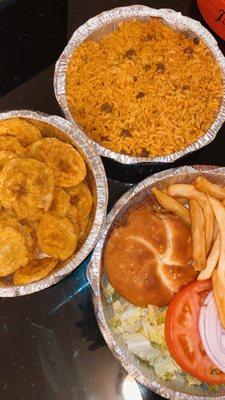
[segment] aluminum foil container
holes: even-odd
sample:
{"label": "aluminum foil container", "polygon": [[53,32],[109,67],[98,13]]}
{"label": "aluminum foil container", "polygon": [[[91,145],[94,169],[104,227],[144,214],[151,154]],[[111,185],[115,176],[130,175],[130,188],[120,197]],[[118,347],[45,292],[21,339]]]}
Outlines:
{"label": "aluminum foil container", "polygon": [[89,141],[87,141],[86,136],[76,129],[76,127],[68,121],[58,116],[49,116],[45,114],[26,110],[19,110],[6,112],[0,114],[0,120],[16,117],[21,117],[41,127],[43,135],[45,137],[45,127],[47,128],[46,132],[46,136],[52,136],[72,144],[82,155],[86,162],[87,170],[87,178],[92,189],[95,204],[92,217],[92,225],[86,239],[76,253],[67,260],[63,262],[61,267],[56,269],[47,277],[31,284],[20,286],[14,286],[10,281],[0,280],[0,297],[11,297],[25,295],[42,290],[60,281],[79,266],[81,262],[85,259],[95,246],[101,229],[104,224],[107,209],[108,195],[108,189],[106,177],[103,165],[99,156]]}
{"label": "aluminum foil container", "polygon": [[98,324],[108,346],[113,354],[126,370],[130,374],[141,383],[146,386],[151,390],[168,399],[185,400],[196,399],[200,400],[207,399],[225,399],[225,386],[215,393],[209,390],[206,385],[199,387],[187,384],[177,378],[175,381],[170,381],[166,382],[159,379],[155,374],[152,369],[142,362],[134,355],[129,352],[121,336],[115,333],[111,327],[110,320],[113,314],[112,305],[108,304],[103,293],[102,286],[107,284],[107,276],[103,269],[102,257],[106,242],[109,235],[115,225],[122,217],[129,207],[140,202],[147,196],[151,196],[151,187],[155,186],[162,189],[172,183],[191,183],[193,179],[200,175],[207,177],[213,182],[225,185],[225,168],[209,166],[199,166],[193,167],[189,166],[185,166],[177,169],[171,169],[156,174],[144,180],[121,197],[109,214],[106,220],[106,223],[101,233],[99,241],[96,247],[91,261],[88,268],[87,275],[93,291],[93,299],[94,307]]}
{"label": "aluminum foil container", "polygon": [[66,73],[68,64],[75,48],[88,38],[97,40],[116,28],[119,21],[133,18],[146,19],[153,17],[160,17],[173,28],[179,30],[188,30],[191,36],[196,36],[204,40],[214,55],[220,66],[224,84],[223,97],[220,109],[216,118],[212,125],[206,133],[194,143],[182,150],[165,156],[153,157],[138,157],[130,156],[115,152],[102,146],[88,138],[94,145],[100,155],[109,158],[113,159],[123,164],[150,163],[171,163],[184,156],[205,146],[215,139],[217,133],[225,120],[225,59],[215,39],[208,30],[201,25],[200,22],[185,16],[180,13],[170,9],[154,9],[146,6],[139,5],[117,8],[104,12],[89,20],[75,31],[59,59],[56,64],[54,76],[54,85],[55,95],[60,106],[66,118],[75,124],[78,129],[79,126],[73,118],[68,105],[66,95]]}

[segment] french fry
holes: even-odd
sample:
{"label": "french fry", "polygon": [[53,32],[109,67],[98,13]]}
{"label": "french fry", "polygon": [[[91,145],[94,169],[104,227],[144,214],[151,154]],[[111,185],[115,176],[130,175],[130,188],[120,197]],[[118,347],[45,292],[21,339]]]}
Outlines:
{"label": "french fry", "polygon": [[206,268],[202,271],[201,272],[198,277],[197,280],[203,280],[210,279],[217,265],[219,259],[220,253],[221,242],[220,241],[220,233],[218,232],[210,252],[208,257],[207,259]]}
{"label": "french fry", "polygon": [[185,197],[185,198],[197,200],[201,207],[203,211],[205,219],[205,225],[206,235],[205,233],[206,241],[206,255],[208,254],[211,248],[212,243],[213,239],[214,228],[215,220],[213,211],[211,206],[207,198],[206,194],[199,191],[191,184],[173,184],[168,187],[168,194],[175,197]]}
{"label": "french fry", "polygon": [[225,228],[224,230],[225,224],[225,209],[221,203],[221,202],[214,198],[210,196],[208,196],[210,202],[212,206],[215,217],[219,228],[221,241],[220,254],[217,268],[213,274],[213,291],[217,307],[223,327],[225,328],[225,295],[224,297],[225,289]]}
{"label": "french fry", "polygon": [[181,219],[186,225],[190,226],[191,223],[190,218],[189,210],[179,202],[179,201],[158,189],[156,188],[152,188],[152,192],[155,196],[158,202],[164,209],[173,213],[177,216],[181,218]]}
{"label": "french fry", "polygon": [[[186,199],[182,197],[178,197],[177,200],[184,205],[188,204],[187,203],[187,199]],[[160,189],[163,193],[168,194],[168,188],[166,187],[167,188]]]}
{"label": "french fry", "polygon": [[225,188],[211,182],[207,179],[201,176],[200,176],[194,181],[195,187],[195,188],[202,192],[203,192],[210,195],[210,196],[214,197],[219,200],[224,200],[225,198]]}
{"label": "french fry", "polygon": [[190,207],[191,227],[192,241],[193,255],[193,259],[194,267],[196,271],[201,271],[205,269],[206,265],[206,261],[205,228],[205,220],[204,216],[203,211],[197,200],[193,199],[194,200],[190,200]]}
{"label": "french fry", "polygon": [[213,241],[215,241],[217,236],[219,232],[219,228],[217,223],[215,219],[214,232],[213,237]]}

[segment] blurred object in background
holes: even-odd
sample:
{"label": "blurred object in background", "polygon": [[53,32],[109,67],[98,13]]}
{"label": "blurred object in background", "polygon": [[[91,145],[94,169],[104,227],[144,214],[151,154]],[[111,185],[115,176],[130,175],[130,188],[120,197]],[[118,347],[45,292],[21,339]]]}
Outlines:
{"label": "blurred object in background", "polygon": [[197,0],[199,9],[208,25],[223,39],[225,40],[225,0]]}
{"label": "blurred object in background", "polygon": [[67,24],[67,0],[0,0],[0,95],[7,93],[23,82],[27,80],[57,60],[66,44]]}

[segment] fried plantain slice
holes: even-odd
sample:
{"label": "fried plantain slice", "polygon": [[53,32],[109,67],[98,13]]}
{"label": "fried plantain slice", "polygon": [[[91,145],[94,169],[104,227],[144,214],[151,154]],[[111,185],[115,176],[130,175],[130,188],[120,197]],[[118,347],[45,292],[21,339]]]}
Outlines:
{"label": "fried plantain slice", "polygon": [[40,247],[43,252],[56,259],[64,260],[71,256],[75,251],[77,246],[78,236],[75,228],[68,218],[60,218],[50,214],[51,213],[46,213],[42,218],[37,229],[37,233],[38,241]]}
{"label": "fried plantain slice", "polygon": [[13,228],[8,226],[4,226],[0,225],[0,276],[3,277],[8,275],[14,272],[21,267],[26,266],[29,260],[28,253],[25,244],[25,240],[21,234]]}
{"label": "fried plantain slice", "polygon": [[55,174],[56,184],[58,186],[65,187],[69,187],[74,186],[78,184],[83,181],[86,175],[86,166],[84,160],[80,154],[73,146],[55,138],[45,138],[34,143],[30,148],[30,156],[44,162],[51,168],[52,168]]}
{"label": "fried plantain slice", "polygon": [[36,233],[34,228],[20,221],[15,217],[11,215],[8,214],[5,210],[1,210],[0,213],[0,225],[4,226],[8,226],[13,228],[19,232],[23,236],[25,240],[25,244],[29,254],[29,258],[32,259],[36,257],[39,251],[38,246]]}
{"label": "fried plantain slice", "polygon": [[54,196],[53,201],[49,210],[52,214],[58,217],[65,217],[67,214],[70,208],[70,197],[62,188],[58,187],[56,187],[54,192]]}
{"label": "fried plantain slice", "polygon": [[16,137],[22,145],[27,146],[36,141],[41,139],[42,135],[39,129],[34,125],[21,118],[14,117],[14,118],[7,119],[3,120],[0,121],[0,136],[9,136]]}
{"label": "fried plantain slice", "polygon": [[78,219],[78,211],[76,206],[71,206],[69,211],[67,215],[67,217],[73,224],[78,235],[78,239],[80,242],[83,238],[86,230],[87,224],[88,226],[89,218],[87,217],[82,219]]}
{"label": "fried plantain slice", "polygon": [[0,136],[0,148],[1,152],[3,150],[12,152],[16,154],[17,155],[24,155],[26,151],[26,149],[19,141],[16,137],[6,136]]}
{"label": "fried plantain slice", "polygon": [[7,162],[11,159],[19,157],[16,154],[11,151],[5,150],[0,150],[0,169],[2,169]]}
{"label": "fried plantain slice", "polygon": [[83,182],[78,185],[67,190],[70,196],[70,202],[72,206],[76,206],[77,208],[77,217],[79,221],[84,219],[88,217],[91,212],[93,204],[93,200],[91,192],[86,183]]}
{"label": "fried plantain slice", "polygon": [[16,285],[24,285],[32,283],[44,278],[45,277],[55,268],[57,261],[55,259],[48,257],[40,259],[37,259],[31,262],[26,266],[19,269],[14,273],[13,279],[13,283]]}
{"label": "fried plantain slice", "polygon": [[15,137],[5,136],[0,136],[0,168],[4,168],[3,167],[10,159],[23,156],[25,155],[26,150]]}
{"label": "fried plantain slice", "polygon": [[53,199],[53,196],[55,184],[54,173],[47,165],[39,161],[31,159],[25,158],[21,159],[12,159],[5,165],[0,174],[0,200],[3,206],[6,210],[13,211],[19,219],[25,219],[29,221],[34,221],[40,218],[44,212],[48,211]]}
{"label": "fried plantain slice", "polygon": [[29,254],[29,259],[34,259],[38,254],[39,250],[36,232],[35,232],[34,228],[28,225],[25,225],[20,223],[19,231],[23,236],[25,240],[25,244]]}

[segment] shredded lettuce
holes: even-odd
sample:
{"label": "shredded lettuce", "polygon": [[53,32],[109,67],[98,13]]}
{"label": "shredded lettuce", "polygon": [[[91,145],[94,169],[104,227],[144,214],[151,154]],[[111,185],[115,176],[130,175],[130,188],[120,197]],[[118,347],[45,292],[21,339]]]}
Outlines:
{"label": "shredded lettuce", "polygon": [[146,308],[134,306],[123,299],[115,292],[111,285],[107,285],[104,291],[107,299],[107,302],[109,298],[113,308],[114,314],[112,320],[112,325],[115,332],[121,335],[127,346],[130,352],[149,364],[154,370],[157,376],[163,380],[174,380],[178,375],[184,378],[191,385],[201,385],[201,382],[182,371],[170,355],[165,342],[164,329],[164,324],[167,307],[161,308],[150,305]]}
{"label": "shredded lettuce", "polygon": [[[201,382],[195,378],[187,374],[185,374],[186,379],[190,385],[201,385]],[[212,386],[211,384],[210,386]]]}

